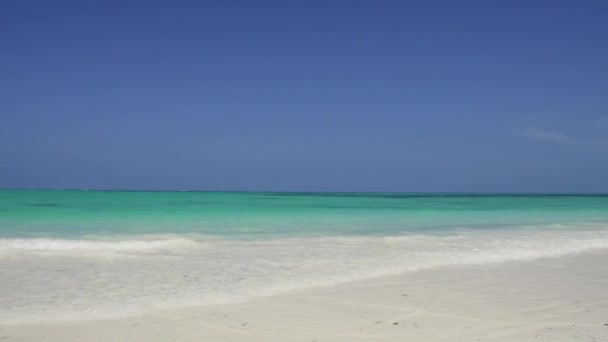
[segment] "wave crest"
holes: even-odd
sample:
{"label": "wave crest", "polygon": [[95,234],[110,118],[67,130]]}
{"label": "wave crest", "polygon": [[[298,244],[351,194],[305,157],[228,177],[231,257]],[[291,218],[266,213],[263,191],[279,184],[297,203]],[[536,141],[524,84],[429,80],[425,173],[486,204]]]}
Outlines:
{"label": "wave crest", "polygon": [[195,241],[183,238],[175,238],[148,240],[121,240],[117,241],[101,240],[78,240],[60,239],[38,238],[29,238],[27,239],[0,239],[0,250],[43,251],[68,252],[72,251],[79,252],[102,252],[106,251],[111,252],[140,252],[178,248],[196,244]]}

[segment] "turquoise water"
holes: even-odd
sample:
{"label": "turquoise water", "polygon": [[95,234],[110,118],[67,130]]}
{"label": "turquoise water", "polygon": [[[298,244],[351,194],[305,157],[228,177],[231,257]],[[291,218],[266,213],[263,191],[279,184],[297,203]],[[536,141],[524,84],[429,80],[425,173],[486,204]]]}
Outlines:
{"label": "turquoise water", "polygon": [[457,229],[506,229],[530,227],[535,225],[597,223],[608,222],[608,195],[542,195],[468,194],[384,193],[261,193],[217,192],[148,192],[90,191],[0,190],[0,235],[7,237],[43,236],[72,238],[86,235],[172,233],[193,233],[251,238],[278,235],[305,235],[398,234],[411,232],[434,233],[448,232]]}
{"label": "turquoise water", "polygon": [[367,193],[163,192],[14,190],[0,190],[0,312],[0,321],[13,322],[95,318],[137,314],[153,309],[232,302],[308,288],[362,280],[437,267],[457,267],[470,264],[482,265],[563,256],[595,249],[608,249],[608,195],[602,195]]}

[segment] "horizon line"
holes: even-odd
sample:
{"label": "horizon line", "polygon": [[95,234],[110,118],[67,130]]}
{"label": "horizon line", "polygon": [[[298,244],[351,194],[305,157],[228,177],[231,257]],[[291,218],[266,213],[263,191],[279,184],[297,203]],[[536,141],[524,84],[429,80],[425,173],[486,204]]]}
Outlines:
{"label": "horizon line", "polygon": [[608,195],[608,192],[591,192],[587,191],[577,192],[561,191],[557,192],[537,191],[442,191],[371,191],[367,190],[361,191],[352,190],[346,191],[304,190],[196,190],[174,189],[120,189],[112,188],[108,189],[90,188],[37,188],[15,187],[0,187],[0,191],[7,190],[42,191],[71,191],[94,192],[174,192],[225,193],[304,193],[308,194],[321,193],[332,193],[336,194],[345,193],[343,194],[352,193],[370,194],[379,193],[408,194],[494,194],[517,195]]}

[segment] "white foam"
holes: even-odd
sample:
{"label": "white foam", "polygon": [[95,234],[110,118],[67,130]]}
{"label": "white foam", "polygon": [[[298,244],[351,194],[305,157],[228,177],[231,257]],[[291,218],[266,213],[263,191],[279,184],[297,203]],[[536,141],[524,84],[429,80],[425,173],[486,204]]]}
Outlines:
{"label": "white foam", "polygon": [[141,252],[172,248],[177,248],[195,244],[193,240],[178,238],[150,240],[120,240],[116,241],[100,240],[80,240],[58,239],[34,238],[30,239],[0,239],[0,252],[5,252],[13,250],[32,251],[69,252],[88,252],[111,251],[119,252],[124,251],[128,251]]}

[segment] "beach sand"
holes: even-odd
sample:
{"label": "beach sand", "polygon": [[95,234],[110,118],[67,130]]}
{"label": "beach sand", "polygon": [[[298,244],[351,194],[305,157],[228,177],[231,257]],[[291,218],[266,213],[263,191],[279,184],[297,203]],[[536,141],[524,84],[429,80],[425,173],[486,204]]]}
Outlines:
{"label": "beach sand", "polygon": [[0,341],[273,341],[546,341],[608,341],[608,250],[596,250],[561,257],[478,265],[453,266],[406,273],[401,275],[304,290],[270,297],[257,298],[246,302],[150,312],[144,315],[100,320],[15,324],[0,324]]}

